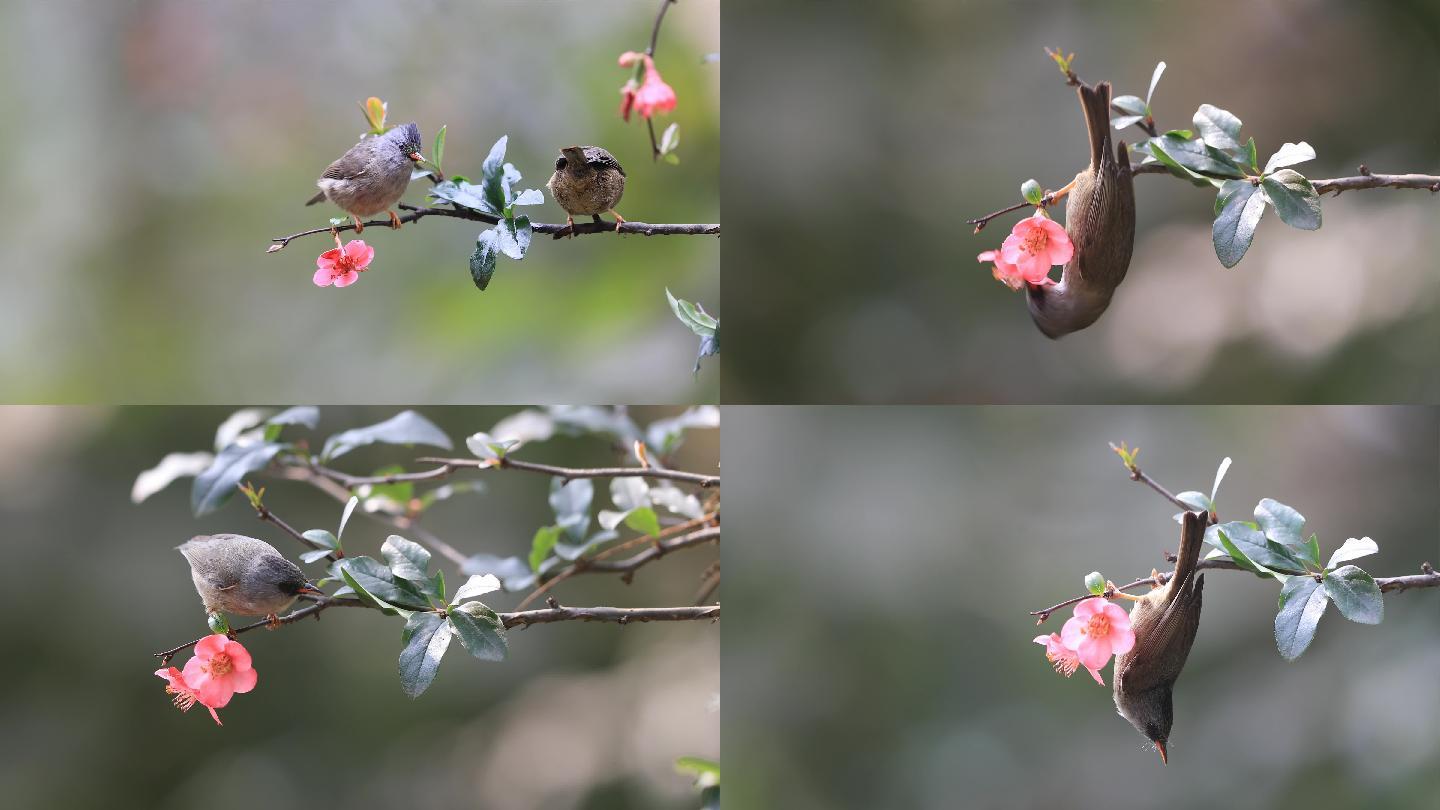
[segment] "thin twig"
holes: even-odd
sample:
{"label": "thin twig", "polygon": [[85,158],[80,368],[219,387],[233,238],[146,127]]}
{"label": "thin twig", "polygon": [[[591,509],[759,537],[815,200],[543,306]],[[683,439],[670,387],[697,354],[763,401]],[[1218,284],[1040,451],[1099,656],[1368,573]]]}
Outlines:
{"label": "thin twig", "polygon": [[[657,47],[662,24],[669,8],[677,0],[662,0],[652,28],[652,34],[645,53],[653,58]],[[646,117],[646,123],[652,151],[652,160],[658,160],[662,155],[655,131],[652,117]]]}
{"label": "thin twig", "polygon": [[720,486],[720,477],[688,472],[655,468],[627,467],[595,468],[569,468],[522,461],[507,456],[497,460],[431,457],[420,457],[416,461],[459,467],[494,468],[523,470],[556,476],[565,481],[586,478],[642,477],[669,480],[694,484],[704,488]]}
{"label": "thin twig", "polygon": [[600,560],[644,542],[655,542],[712,522],[718,517],[718,512],[711,512],[700,517],[664,529],[656,536],[642,535],[608,548],[589,558],[580,557],[564,569],[545,581],[523,599],[517,606],[517,610],[522,610],[536,599],[567,579],[585,571],[591,561]]}
{"label": "thin twig", "polygon": [[[598,621],[625,624],[636,622],[714,620],[720,617],[720,605],[644,608],[582,607],[556,606],[544,609],[496,614],[507,628],[565,621]],[[334,606],[370,608],[374,606],[356,600],[348,599],[328,599],[278,618],[275,627],[293,623],[309,616],[316,616],[325,609]],[[206,636],[154,655],[165,665],[176,654],[197,645]],[[232,630],[232,636],[270,625],[269,619],[261,621]]]}
{"label": "thin twig", "polygon": [[[558,238],[570,234],[612,233],[650,236],[685,235],[721,235],[721,224],[656,224],[626,220],[617,230],[614,223],[600,222],[576,223],[572,232],[566,223],[531,223],[534,233],[554,235]],[[447,217],[493,224],[499,223],[497,217],[469,209],[418,207],[403,204],[397,207],[409,212],[398,217],[401,223],[412,223],[427,217]],[[336,226],[311,229],[272,239],[267,252],[276,252],[300,237],[355,230],[352,222]],[[390,229],[390,220],[365,221],[362,226]]]}

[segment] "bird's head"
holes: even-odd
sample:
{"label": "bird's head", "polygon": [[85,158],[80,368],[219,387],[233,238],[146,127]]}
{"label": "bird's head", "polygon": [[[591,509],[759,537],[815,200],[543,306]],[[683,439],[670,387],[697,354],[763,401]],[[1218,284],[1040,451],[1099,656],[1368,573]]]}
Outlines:
{"label": "bird's head", "polygon": [[421,136],[416,123],[412,122],[401,126],[398,126],[386,132],[384,137],[396,146],[405,157],[416,163],[423,161]]}
{"label": "bird's head", "polygon": [[580,146],[569,146],[561,149],[562,156],[556,159],[555,168],[558,172],[567,168],[574,170],[582,169],[587,163],[584,147]]}
{"label": "bird's head", "polygon": [[1053,340],[1068,334],[1085,328],[1097,321],[1110,304],[1112,290],[1098,290],[1082,283],[1075,283],[1067,271],[1059,284],[1027,285],[1027,304],[1033,320],[1042,333]]}
{"label": "bird's head", "polygon": [[1162,758],[1162,763],[1168,764],[1167,743],[1173,722],[1172,690],[1168,687],[1157,687],[1128,697],[1123,703],[1117,701],[1117,710],[1139,732],[1152,743]]}

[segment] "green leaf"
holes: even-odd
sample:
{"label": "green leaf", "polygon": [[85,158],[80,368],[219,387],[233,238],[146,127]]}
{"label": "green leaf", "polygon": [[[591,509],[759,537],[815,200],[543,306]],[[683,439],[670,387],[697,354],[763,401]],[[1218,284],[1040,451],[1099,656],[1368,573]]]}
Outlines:
{"label": "green leaf", "polygon": [[465,648],[478,660],[501,661],[505,659],[508,648],[503,623],[494,611],[478,601],[469,601],[449,611],[448,619]]}
{"label": "green leaf", "polygon": [[582,541],[589,529],[591,508],[594,493],[593,482],[589,479],[576,479],[564,484],[559,477],[552,477],[550,486],[549,503],[556,515],[558,524],[575,542]]}
{"label": "green leaf", "polygon": [[1032,178],[1024,182],[1021,187],[1022,198],[1032,204],[1038,204],[1044,198],[1044,191],[1040,184]]}
{"label": "green leaf", "polygon": [[1383,617],[1383,599],[1377,584],[1371,575],[1354,565],[1346,565],[1324,575],[1324,585],[1326,592],[1345,618],[1361,624],[1379,624]]}
{"label": "green leaf", "polygon": [[362,106],[363,111],[372,134],[382,134],[386,128],[385,124],[388,105],[377,97],[368,97]]}
{"label": "green leaf", "polygon": [[1255,230],[1265,210],[1264,195],[1259,194],[1257,187],[1246,180],[1227,181],[1220,191],[1217,205],[1220,209],[1212,227],[1212,238],[1217,256],[1225,267],[1233,267],[1242,259],[1252,242]]}
{"label": "green leaf", "polygon": [[1264,174],[1269,174],[1280,168],[1297,164],[1314,159],[1316,154],[1313,148],[1307,143],[1303,141],[1297,144],[1287,142],[1275,153],[1268,159],[1264,169]]}
{"label": "green leaf", "polygon": [[1167,131],[1164,135],[1188,140],[1194,137],[1194,131],[1187,129],[1173,129]]}
{"label": "green leaf", "polygon": [[378,442],[399,445],[424,445],[440,447],[448,450],[454,447],[447,435],[430,421],[414,411],[406,410],[383,422],[370,426],[348,430],[332,436],[325,441],[322,453],[322,459],[332,460],[359,447]]}
{"label": "green leaf", "polygon": [[470,258],[470,269],[473,281],[477,288],[484,292],[495,272],[498,254],[498,243],[501,235],[493,228],[481,233],[477,239],[476,247]]}
{"label": "green leaf", "polygon": [[652,537],[659,534],[660,528],[657,515],[652,507],[644,506],[629,511],[626,516],[625,523],[628,527]]}
{"label": "green leaf", "polygon": [[475,598],[501,589],[501,584],[498,578],[492,574],[472,575],[456,591],[452,600],[452,605],[460,603],[466,599]]}
{"label": "green leaf", "polygon": [[1359,538],[1348,538],[1343,545],[1333,553],[1325,568],[1333,570],[1339,563],[1370,555],[1378,552],[1378,545],[1369,537]]}
{"label": "green leaf", "polygon": [[277,443],[262,442],[246,445],[231,444],[219,453],[209,467],[198,475],[192,485],[191,505],[194,515],[198,517],[214,511],[236,493],[237,486],[247,474],[265,467],[284,446]]}
{"label": "green leaf", "polygon": [[1104,593],[1105,587],[1105,579],[1100,572],[1094,571],[1087,575],[1084,580],[1087,591],[1095,596],[1099,596]]}
{"label": "green leaf", "polygon": [[164,489],[180,477],[195,477],[207,469],[214,463],[214,454],[207,452],[181,453],[173,452],[168,454],[154,467],[139,474],[134,483],[131,494],[132,503],[140,503]]}
{"label": "green leaf", "polygon": [[434,145],[432,151],[432,163],[437,171],[441,169],[446,139],[447,125],[442,125],[437,132],[434,141]]}
{"label": "green leaf", "polygon": [[[382,483],[368,484],[363,485],[356,489],[368,497],[383,499],[401,505],[407,504],[413,497],[414,491],[414,483],[407,481],[386,484]],[[392,464],[372,471],[372,476],[379,477],[401,474],[406,472],[404,465]]]}
{"label": "green leaf", "polygon": [[414,613],[408,618],[402,637],[404,646],[400,655],[398,666],[402,689],[406,695],[413,699],[421,695],[433,681],[441,661],[448,648],[452,634],[452,626],[436,613]]}
{"label": "green leaf", "polygon": [[681,446],[687,430],[703,428],[718,428],[720,424],[720,416],[719,409],[713,405],[700,405],[689,408],[677,417],[661,419],[651,423],[645,428],[645,442],[650,451],[663,457],[675,452]]}
{"label": "green leaf", "polygon": [[391,569],[379,561],[367,556],[344,557],[335,566],[346,581],[358,593],[367,595],[376,601],[385,601],[390,608],[403,607],[424,609],[429,607],[428,602],[415,586],[403,579],[397,578]]}
{"label": "green leaf", "polygon": [[1304,570],[1300,561],[1284,546],[1269,540],[1261,531],[1241,522],[1228,522],[1219,527],[1232,544],[1240,550],[1251,563],[1256,563],[1266,568],[1292,572]]}
{"label": "green leaf", "polygon": [[1232,462],[1231,458],[1227,456],[1222,461],[1218,467],[1212,487],[1212,491],[1209,498],[1212,510],[1214,507],[1214,501],[1218,494],[1218,489],[1227,473]]}
{"label": "green leaf", "polygon": [[1111,103],[1112,107],[1138,119],[1144,117],[1147,113],[1147,106],[1145,101],[1133,95],[1121,95],[1112,99]]}
{"label": "green leaf", "polygon": [[376,596],[361,584],[358,578],[343,566],[340,570],[341,577],[352,590],[356,594],[360,597],[362,601],[377,607],[387,615],[395,615],[404,612],[408,618],[409,613],[391,604],[382,598]]}
{"label": "green leaf", "polygon": [[1143,120],[1145,116],[1133,115],[1119,116],[1112,119],[1112,124],[1116,130],[1121,130],[1127,127],[1135,124]]}
{"label": "green leaf", "polygon": [[1160,60],[1157,64],[1152,76],[1147,93],[1145,104],[1146,104],[1147,112],[1155,89],[1160,79],[1166,68],[1166,63]]}
{"label": "green leaf", "polygon": [[315,406],[293,406],[266,420],[266,425],[285,425],[298,424],[313,429],[318,426],[319,416],[319,408]]}
{"label": "green leaf", "polygon": [[488,459],[497,459],[502,458],[511,450],[522,443],[516,439],[500,439],[484,432],[478,432],[466,438],[466,446],[477,458]]}
{"label": "green leaf", "polygon": [[1298,229],[1315,230],[1321,227],[1320,197],[1308,179],[1292,169],[1281,169],[1273,173],[1265,175],[1262,181],[1262,186],[1283,222]]}
{"label": "green leaf", "polygon": [[708,784],[718,784],[721,771],[720,764],[712,760],[691,756],[678,757],[674,765],[678,772],[691,774],[700,777],[707,775],[713,777],[714,781]]}
{"label": "green leaf", "polygon": [[303,563],[313,563],[328,556],[332,552],[327,549],[318,549],[304,552],[299,556]]}
{"label": "green leaf", "polygon": [[660,153],[664,156],[668,156],[673,154],[680,144],[680,131],[678,123],[671,123],[663,132],[659,142],[659,147]]}
{"label": "green leaf", "polygon": [[429,192],[430,196],[438,201],[447,202],[463,208],[486,214],[499,215],[499,211],[490,211],[488,202],[483,198],[483,189],[457,177],[433,185]]}
{"label": "green leaf", "polygon": [[1150,153],[1170,169],[1173,174],[1188,180],[1197,185],[1210,185],[1210,178],[1203,176],[1189,165],[1210,166],[1211,162],[1203,144],[1199,141],[1187,140],[1176,135],[1167,134],[1158,138],[1150,138],[1144,142],[1149,148]]}
{"label": "green leaf", "polygon": [[494,145],[482,165],[482,196],[490,208],[489,213],[501,216],[509,203],[506,192],[504,178],[504,158],[509,136],[502,136]]}
{"label": "green leaf", "polygon": [[1230,559],[1243,569],[1264,576],[1261,572],[1239,547],[1232,541],[1223,526],[1217,527],[1211,526],[1215,531],[1215,537]]}
{"label": "green leaf", "polygon": [[695,334],[703,337],[714,336],[718,327],[718,321],[707,313],[700,307],[688,301],[674,297],[667,288],[666,295],[675,316],[688,328]]}
{"label": "green leaf", "polygon": [[538,189],[526,189],[519,194],[511,203],[512,207],[522,205],[534,205],[543,204],[544,200],[544,194]]}
{"label": "green leaf", "polygon": [[1282,588],[1279,603],[1280,607],[1276,616],[1274,633],[1278,650],[1285,660],[1292,661],[1299,657],[1312,641],[1319,621],[1323,614],[1327,603],[1327,592],[1312,576],[1296,576],[1288,579]]}
{"label": "green leaf", "polygon": [[1306,554],[1309,561],[1317,566],[1319,565],[1319,549],[1318,538],[1313,532],[1306,543]]}
{"label": "green leaf", "polygon": [[547,558],[557,542],[562,530],[560,526],[545,526],[537,530],[532,541],[532,546],[529,556],[529,562],[531,569],[538,572],[542,562]]}
{"label": "green leaf", "polygon": [[1201,104],[1194,116],[1193,120],[1196,130],[1206,144],[1222,150],[1241,149],[1238,139],[1242,123],[1237,117],[1227,111],[1209,104]]}
{"label": "green leaf", "polygon": [[335,536],[326,530],[320,529],[304,531],[301,536],[324,547],[331,550],[338,548],[338,541]]}
{"label": "green leaf", "polygon": [[396,577],[418,583],[427,582],[429,577],[427,570],[432,555],[423,546],[397,535],[391,535],[382,543],[381,552],[389,564],[390,569]]}
{"label": "green leaf", "polygon": [[[1184,491],[1176,495],[1175,498],[1190,507],[1192,511],[1208,512],[1211,508],[1211,502],[1209,497],[1204,493],[1197,491]],[[1178,521],[1182,516],[1177,516]]]}
{"label": "green leaf", "polygon": [[343,532],[347,524],[359,502],[359,498],[353,495],[347,503],[343,511],[341,520],[338,527],[336,536],[337,540],[337,548],[340,547],[340,543],[343,538]]}
{"label": "green leaf", "polygon": [[1285,546],[1298,550],[1303,549],[1305,543],[1302,531],[1305,521],[1304,517],[1295,509],[1269,498],[1264,498],[1256,506],[1254,512],[1257,523],[1268,537]]}
{"label": "green leaf", "polygon": [[497,234],[496,246],[499,251],[512,259],[517,260],[523,259],[532,239],[533,230],[528,216],[521,215],[517,217],[503,219],[496,225],[494,230]]}
{"label": "green leaf", "polygon": [[1259,172],[1256,144],[1252,136],[1248,141],[1244,148],[1245,152],[1246,167],[1252,171]]}

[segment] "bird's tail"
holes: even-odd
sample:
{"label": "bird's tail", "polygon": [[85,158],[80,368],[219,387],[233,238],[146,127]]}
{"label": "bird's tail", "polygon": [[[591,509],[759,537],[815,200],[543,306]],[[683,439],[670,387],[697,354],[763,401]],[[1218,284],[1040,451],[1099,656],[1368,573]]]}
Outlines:
{"label": "bird's tail", "polygon": [[1109,155],[1110,140],[1109,130],[1110,124],[1109,112],[1111,99],[1111,86],[1109,82],[1098,82],[1093,88],[1083,83],[1078,85],[1078,93],[1086,120],[1091,156],[1091,164],[1092,171],[1113,158]]}
{"label": "bird's tail", "polygon": [[307,206],[313,205],[321,202],[325,199],[325,195],[323,191],[317,193],[304,204]]}
{"label": "bird's tail", "polygon": [[1183,514],[1181,539],[1176,561],[1176,567],[1171,582],[1181,583],[1195,574],[1203,545],[1208,521],[1208,512],[1187,512]]}

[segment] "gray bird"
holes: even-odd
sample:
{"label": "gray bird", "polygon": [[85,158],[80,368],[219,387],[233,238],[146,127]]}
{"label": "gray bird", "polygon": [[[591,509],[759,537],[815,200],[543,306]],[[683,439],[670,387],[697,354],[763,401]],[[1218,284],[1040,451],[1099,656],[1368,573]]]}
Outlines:
{"label": "gray bird", "polygon": [[595,222],[601,222],[599,214],[609,212],[616,218],[616,232],[625,221],[614,209],[623,195],[626,179],[625,171],[608,151],[598,146],[569,146],[561,149],[562,155],[555,160],[555,171],[547,184],[556,203],[566,211],[569,235],[573,236],[574,228],[573,215],[591,215]]}
{"label": "gray bird", "polygon": [[357,235],[363,231],[361,219],[384,211],[389,214],[392,228],[401,228],[398,216],[390,209],[401,199],[409,183],[413,165],[425,159],[421,154],[421,138],[417,125],[412,122],[401,126],[397,126],[380,135],[366,135],[326,169],[316,185],[322,190],[305,204],[312,205],[328,198],[353,219]]}
{"label": "gray bird", "polygon": [[218,534],[209,536],[197,536],[177,547],[190,564],[194,584],[208,614],[223,613],[247,616],[265,616],[275,623],[279,614],[295,602],[300,594],[325,595],[308,582],[300,569],[269,544],[259,539],[233,534]]}

